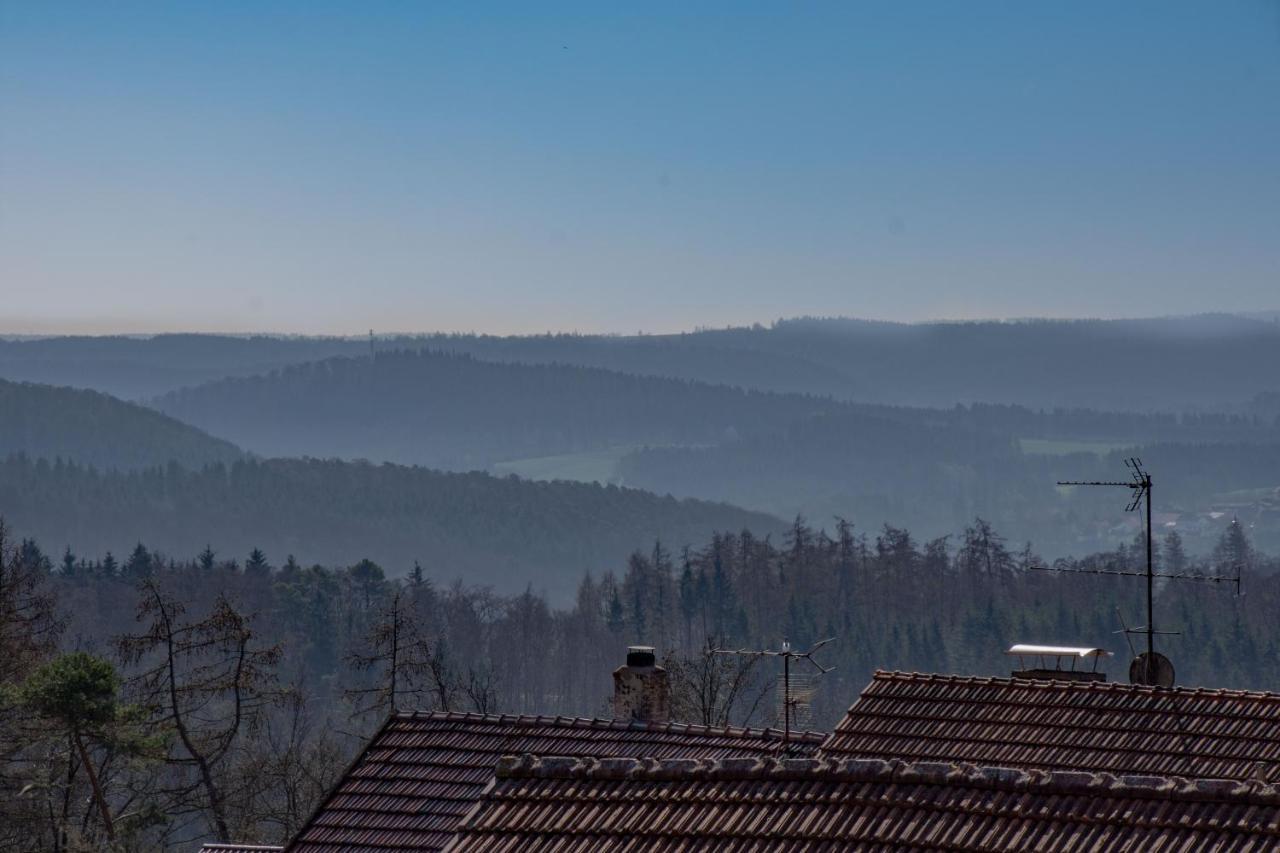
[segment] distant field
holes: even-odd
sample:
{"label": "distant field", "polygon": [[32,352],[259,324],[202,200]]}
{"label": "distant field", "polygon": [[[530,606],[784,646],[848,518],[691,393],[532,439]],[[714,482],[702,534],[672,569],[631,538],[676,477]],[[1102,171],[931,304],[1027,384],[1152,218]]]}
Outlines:
{"label": "distant field", "polygon": [[567,480],[607,484],[616,481],[617,462],[634,449],[631,445],[603,450],[512,460],[494,464],[491,470],[498,475],[515,474],[525,479],[546,481],[557,480]]}
{"label": "distant field", "polygon": [[1093,453],[1099,456],[1103,456],[1115,450],[1133,447],[1133,442],[1094,440],[1062,440],[1022,438],[1019,441],[1022,452],[1026,454],[1059,456],[1077,453]]}

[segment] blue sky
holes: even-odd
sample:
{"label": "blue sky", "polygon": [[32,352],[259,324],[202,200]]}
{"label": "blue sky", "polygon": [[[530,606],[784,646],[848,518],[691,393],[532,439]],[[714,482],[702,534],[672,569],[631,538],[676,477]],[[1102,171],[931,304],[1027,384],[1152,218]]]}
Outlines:
{"label": "blue sky", "polygon": [[0,332],[206,330],[359,333],[365,330],[662,331],[811,314],[896,318],[1138,315],[1280,308],[1280,3],[1270,0],[1181,3],[994,3],[468,4],[322,3],[58,4],[0,2]]}

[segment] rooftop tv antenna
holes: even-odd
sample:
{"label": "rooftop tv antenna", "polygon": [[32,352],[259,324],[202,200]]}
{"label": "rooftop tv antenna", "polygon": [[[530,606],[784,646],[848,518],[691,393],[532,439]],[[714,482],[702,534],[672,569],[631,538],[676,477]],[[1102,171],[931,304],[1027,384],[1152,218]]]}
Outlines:
{"label": "rooftop tv antenna", "polygon": [[1123,633],[1146,635],[1146,653],[1137,656],[1131,664],[1129,676],[1132,683],[1172,687],[1174,675],[1173,667],[1169,659],[1154,650],[1154,635],[1159,634],[1171,635],[1179,632],[1156,630],[1153,616],[1154,578],[1160,578],[1215,583],[1235,583],[1236,595],[1240,594],[1241,579],[1238,565],[1235,577],[1228,577],[1187,573],[1158,573],[1154,571],[1153,558],[1152,497],[1152,478],[1144,468],[1140,457],[1131,457],[1124,462],[1131,475],[1130,481],[1057,481],[1058,486],[1090,486],[1127,488],[1132,491],[1125,512],[1134,512],[1141,506],[1145,506],[1145,534],[1146,572],[1137,572],[1108,569],[1058,569],[1047,567],[1030,567],[1036,570],[1083,574],[1141,577],[1146,578],[1146,599],[1147,625],[1130,629],[1122,622]]}
{"label": "rooftop tv antenna", "polygon": [[815,688],[811,680],[805,678],[797,690],[793,690],[791,667],[791,660],[804,660],[811,664],[821,676],[834,671],[835,667],[824,667],[812,657],[819,649],[834,641],[833,637],[819,641],[803,652],[793,649],[788,639],[784,638],[780,650],[722,649],[712,649],[713,654],[722,654],[752,657],[781,657],[783,661],[783,702],[784,732],[783,741],[784,747],[789,743],[793,718],[799,705],[806,705],[810,702]]}

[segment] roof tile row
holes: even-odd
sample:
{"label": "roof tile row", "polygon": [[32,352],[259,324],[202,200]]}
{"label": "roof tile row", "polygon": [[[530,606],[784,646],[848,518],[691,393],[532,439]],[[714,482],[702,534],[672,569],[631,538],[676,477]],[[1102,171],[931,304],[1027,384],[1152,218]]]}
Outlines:
{"label": "roof tile row", "polygon": [[812,850],[856,847],[1067,850],[1086,849],[1196,850],[1200,849],[1265,850],[1280,844],[1280,791],[1267,784],[973,767],[964,765],[851,760],[650,761],[646,760],[539,759],[525,756],[505,758],[487,795],[461,825],[450,851],[552,850],[799,849]]}

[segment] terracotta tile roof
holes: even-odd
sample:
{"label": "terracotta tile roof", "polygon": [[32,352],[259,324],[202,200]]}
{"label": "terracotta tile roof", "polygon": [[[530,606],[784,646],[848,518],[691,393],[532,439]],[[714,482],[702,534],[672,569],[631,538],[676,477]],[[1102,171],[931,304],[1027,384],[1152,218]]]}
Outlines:
{"label": "terracotta tile roof", "polygon": [[878,672],[821,749],[820,754],[920,761],[966,762],[983,765],[1140,774],[1280,782],[1280,694],[1217,689],[1155,688],[1113,683],[1089,683]]}
{"label": "terracotta tile roof", "polygon": [[657,761],[649,759],[536,758],[527,755],[503,758],[492,785],[461,826],[449,851],[572,851],[726,849],[738,850],[927,849],[976,850],[1273,850],[1280,846],[1280,789],[1267,784],[1002,768],[855,759],[765,759]]}
{"label": "terracotta tile roof", "polygon": [[[501,755],[528,752],[562,755],[607,757],[648,756],[658,759],[751,757],[778,753],[782,734],[776,730],[707,727],[672,723],[659,725],[562,717],[505,716],[439,712],[395,715],[388,720],[287,849],[291,853],[333,853],[337,851],[437,850],[447,844],[461,820],[492,780]],[[794,736],[794,751],[811,754],[825,737],[815,732]]]}

